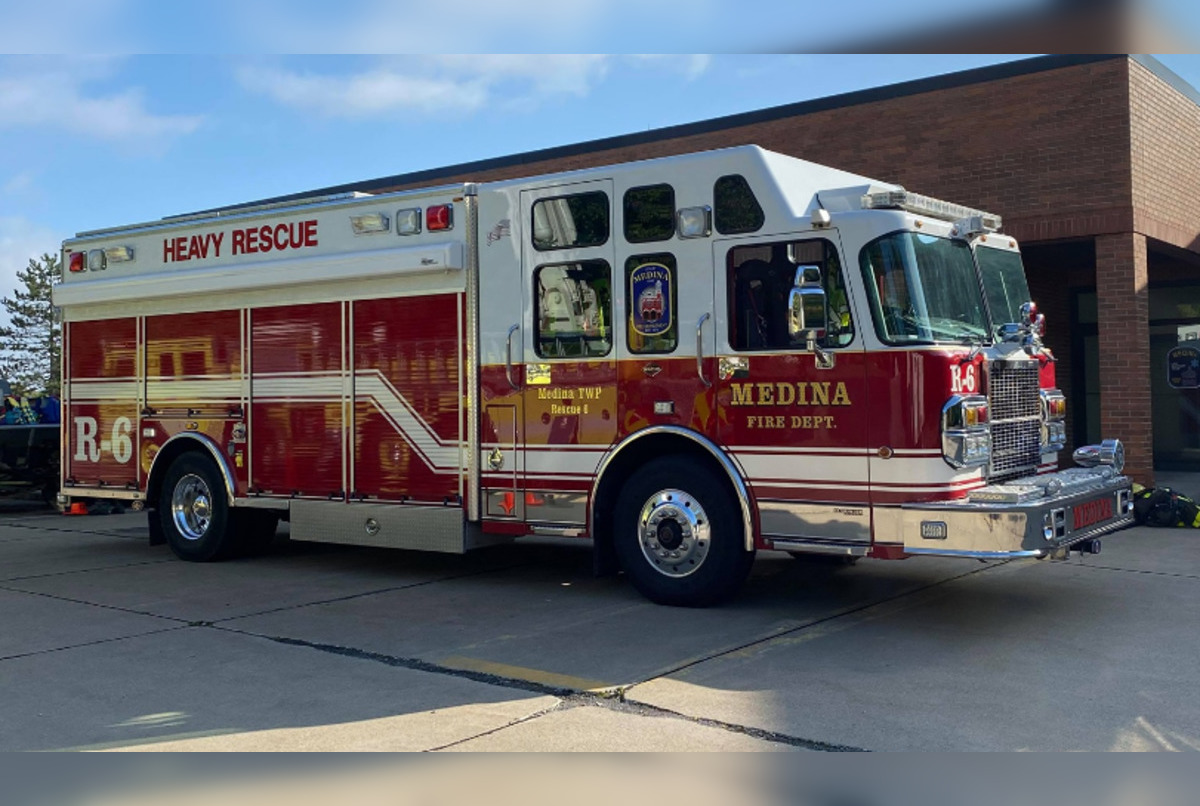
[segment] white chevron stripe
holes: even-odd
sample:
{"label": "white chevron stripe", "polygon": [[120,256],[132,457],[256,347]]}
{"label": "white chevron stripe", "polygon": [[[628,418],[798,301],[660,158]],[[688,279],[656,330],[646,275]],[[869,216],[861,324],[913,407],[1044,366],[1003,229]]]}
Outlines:
{"label": "white chevron stripe", "polygon": [[435,470],[459,470],[463,464],[462,450],[457,442],[445,443],[438,436],[381,374],[373,371],[356,374],[355,383],[356,397],[369,399],[431,468]]}
{"label": "white chevron stripe", "polygon": [[240,378],[219,378],[195,379],[151,378],[147,379],[147,399],[152,403],[160,403],[166,401],[195,402],[202,400],[240,398],[243,392],[243,387]]}
{"label": "white chevron stripe", "polygon": [[325,397],[340,398],[348,393],[348,376],[344,376],[340,373],[315,373],[303,375],[263,375],[255,374],[252,379],[253,398],[258,401],[264,398],[283,399],[295,397],[308,399]]}
{"label": "white chevron stripe", "polygon": [[71,380],[68,385],[71,403],[84,402],[101,402],[123,400],[138,400],[139,382],[136,378],[122,378],[120,379],[83,379]]}

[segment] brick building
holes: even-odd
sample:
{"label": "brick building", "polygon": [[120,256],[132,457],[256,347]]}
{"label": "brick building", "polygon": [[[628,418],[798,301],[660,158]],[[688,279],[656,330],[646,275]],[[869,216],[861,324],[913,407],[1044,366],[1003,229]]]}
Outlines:
{"label": "brick building", "polygon": [[1189,329],[1200,333],[1200,94],[1156,60],[1145,56],[1107,55],[1041,57],[647,132],[356,183],[323,191],[384,191],[460,180],[489,181],[748,143],[902,185],[909,189],[1002,214],[1005,232],[1022,242],[1032,294],[1048,320],[1046,341],[1058,358],[1058,379],[1069,400],[1068,448],[1114,435],[1126,443],[1128,472],[1144,483],[1152,484],[1154,468],[1200,470],[1200,390],[1175,390],[1167,384],[1166,353]]}

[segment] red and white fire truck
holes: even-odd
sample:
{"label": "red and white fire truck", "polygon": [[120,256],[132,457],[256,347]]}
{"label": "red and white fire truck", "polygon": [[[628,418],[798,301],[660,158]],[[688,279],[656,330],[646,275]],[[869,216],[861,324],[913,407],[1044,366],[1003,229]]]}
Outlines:
{"label": "red and white fire truck", "polygon": [[830,168],[749,146],[523,179],[373,195],[349,194],[238,208],[77,235],[63,244],[64,277],[54,294],[64,318],[62,505],[77,499],[122,499],[150,511],[151,533],[187,560],[205,561],[265,545],[286,518],[292,539],[456,552],[532,534],[591,538],[600,569],[621,568],[641,592],[657,602],[692,605],[716,602],[740,588],[758,549],[879,558],[938,555],[988,559],[1060,556],[1132,521],[1132,504],[1119,441],[1077,450],[1078,467],[1058,471],[1056,454],[1065,444],[1064,405],[1014,240],[1000,233],[999,217]]}

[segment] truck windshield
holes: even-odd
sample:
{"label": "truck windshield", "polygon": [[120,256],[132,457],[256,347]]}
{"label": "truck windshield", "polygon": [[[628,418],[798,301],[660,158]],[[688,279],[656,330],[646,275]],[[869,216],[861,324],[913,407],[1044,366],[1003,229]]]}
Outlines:
{"label": "truck windshield", "polygon": [[950,342],[955,343],[977,342],[987,338],[987,323],[974,258],[967,242],[912,232],[898,232],[878,239],[865,246],[860,255],[860,264],[869,293],[879,336],[886,342],[896,344]]}
{"label": "truck windshield", "polygon": [[998,327],[1003,324],[1019,322],[1020,318],[1020,306],[1031,299],[1020,255],[1018,252],[980,246],[975,253],[978,262],[993,324]]}

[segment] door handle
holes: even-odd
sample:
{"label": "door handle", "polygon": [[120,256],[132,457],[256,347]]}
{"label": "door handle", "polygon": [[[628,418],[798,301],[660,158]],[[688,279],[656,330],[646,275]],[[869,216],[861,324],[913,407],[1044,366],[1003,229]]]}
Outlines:
{"label": "door handle", "polygon": [[711,387],[713,383],[705,377],[703,365],[703,352],[702,331],[705,322],[710,318],[711,314],[707,312],[700,316],[697,324],[696,333],[696,352],[697,370],[699,378],[706,387]]}
{"label": "door handle", "polygon": [[506,362],[505,369],[507,381],[513,390],[519,390],[519,386],[514,381],[513,377],[512,354],[512,336],[519,328],[519,323],[511,326],[508,330],[506,340]]}

